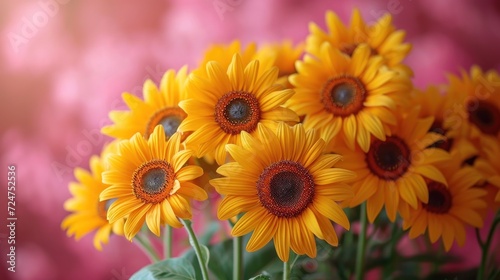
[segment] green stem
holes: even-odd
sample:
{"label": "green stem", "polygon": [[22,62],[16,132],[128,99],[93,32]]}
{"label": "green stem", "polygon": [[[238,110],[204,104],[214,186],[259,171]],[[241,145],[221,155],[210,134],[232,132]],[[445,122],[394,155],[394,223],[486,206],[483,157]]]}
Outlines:
{"label": "green stem", "polygon": [[243,249],[242,251],[243,245],[243,238],[240,236],[238,236],[233,238],[233,280],[239,280],[243,279]]}
{"label": "green stem", "polygon": [[295,252],[291,251],[290,250],[291,257],[290,255],[290,259],[294,259],[293,260],[290,265],[290,271],[292,270],[296,262],[300,256],[300,255],[295,254]]}
{"label": "green stem", "polygon": [[208,271],[203,258],[200,245],[191,225],[193,223],[189,220],[180,219],[183,224],[188,232],[190,244],[193,248],[196,254],[198,260],[202,275],[202,279],[204,280],[208,280]]}
{"label": "green stem", "polygon": [[360,209],[360,222],[361,226],[359,235],[357,253],[356,259],[355,274],[355,280],[362,280],[364,275],[364,263],[365,259],[366,241],[367,216],[366,209],[366,202],[361,204]]}
{"label": "green stem", "polygon": [[482,249],[485,245],[483,241],[480,233],[480,229],[479,228],[475,228],[476,239],[478,243],[481,248]]}
{"label": "green stem", "polygon": [[163,239],[163,245],[164,259],[170,259],[172,256],[172,236],[173,232],[172,227],[167,224],[165,227]]}
{"label": "green stem", "polygon": [[486,279],[485,277],[485,273],[488,254],[488,251],[491,244],[493,238],[493,234],[497,225],[500,223],[500,210],[496,215],[493,222],[488,234],[488,236],[486,240],[487,241],[483,243],[480,236],[479,229],[476,228],[476,235],[477,239],[482,251],[481,261],[478,272],[477,279],[479,280]]}
{"label": "green stem", "polygon": [[135,239],[138,241],[137,245],[148,257],[152,263],[155,263],[159,261],[160,259],[157,253],[153,248],[147,236],[145,241],[140,235],[136,235]]}
{"label": "green stem", "polygon": [[283,264],[283,280],[287,280],[289,279],[290,269],[290,262],[283,262],[284,266]]}
{"label": "green stem", "polygon": [[389,259],[390,257],[390,261],[383,269],[383,274],[382,278],[385,279],[389,279],[392,274],[394,267],[394,258],[396,249],[396,245],[399,240],[399,236],[397,236],[398,226],[396,222],[392,223],[391,224],[391,230],[390,241],[388,245],[387,252]]}

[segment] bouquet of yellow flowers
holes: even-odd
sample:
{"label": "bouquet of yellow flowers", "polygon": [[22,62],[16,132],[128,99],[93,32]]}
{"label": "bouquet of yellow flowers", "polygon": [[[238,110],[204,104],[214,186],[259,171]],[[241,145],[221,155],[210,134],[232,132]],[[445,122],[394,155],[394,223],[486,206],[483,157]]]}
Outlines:
{"label": "bouquet of yellow flowers", "polygon": [[[77,181],[69,186],[72,196],[63,207],[72,213],[62,222],[62,228],[77,239],[95,230],[94,245],[99,251],[112,234],[124,237],[142,247],[153,263],[134,274],[133,279],[364,279],[368,271],[376,271],[381,279],[413,279],[418,276],[438,277],[439,267],[457,258],[447,253],[455,242],[462,246],[466,240],[466,228],[475,228],[482,256],[476,279],[497,279],[500,271],[490,260],[490,249],[495,229],[500,221],[500,76],[494,71],[483,71],[476,66],[459,77],[450,75],[448,84],[419,89],[412,85],[412,68],[402,63],[412,46],[404,41],[405,32],[394,27],[388,14],[372,24],[366,23],[355,9],[347,26],[331,10],[326,13],[326,30],[311,22],[306,40],[297,44],[287,41],[260,46],[252,43],[242,47],[239,41],[210,47],[197,69],[168,70],[157,86],[151,80],[145,81],[142,98],[125,92],[123,99],[130,110],[109,112],[112,124],[102,128],[102,133],[115,139],[103,148],[102,155],[90,158],[90,172],[77,167],[75,174]],[[185,228],[192,248],[173,256],[173,243],[180,243],[173,235],[173,228]],[[482,237],[478,230],[486,225],[490,227],[488,236]],[[403,242],[409,247],[404,250],[397,246]],[[192,223],[202,225],[196,231]]]}

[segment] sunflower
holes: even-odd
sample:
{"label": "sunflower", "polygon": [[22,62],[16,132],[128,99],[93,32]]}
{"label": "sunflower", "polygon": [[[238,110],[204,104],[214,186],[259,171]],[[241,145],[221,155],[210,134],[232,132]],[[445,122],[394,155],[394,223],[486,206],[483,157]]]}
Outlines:
{"label": "sunflower", "polygon": [[479,228],[483,226],[483,218],[480,214],[479,210],[487,206],[483,198],[487,191],[475,186],[479,183],[482,178],[475,170],[468,166],[461,168],[458,160],[453,159],[437,165],[442,172],[448,184],[446,186],[440,182],[430,180],[426,180],[427,189],[429,194],[429,198],[427,203],[419,202],[417,209],[410,209],[410,213],[408,217],[403,220],[403,229],[409,229],[409,238],[415,238],[427,232],[430,240],[434,243],[441,237],[446,251],[450,250],[454,240],[461,246],[465,243],[466,235],[464,226],[466,224]]}
{"label": "sunflower", "polygon": [[259,76],[259,61],[255,60],[246,65],[242,61],[239,54],[235,54],[227,69],[223,68],[218,62],[209,62],[206,66],[207,77],[200,76],[193,74],[189,81],[191,99],[183,101],[178,105],[189,115],[179,127],[179,131],[194,131],[186,140],[187,146],[197,151],[197,156],[201,157],[209,153],[214,154],[218,165],[225,163],[227,153],[224,146],[229,143],[239,144],[242,130],[254,134],[259,123],[271,128],[275,129],[279,121],[298,122],[298,117],[294,112],[281,106],[295,92],[290,89],[285,89],[280,85],[275,83],[278,75],[278,69],[274,67],[267,70]]}
{"label": "sunflower", "polygon": [[442,149],[450,152],[454,159],[463,163],[478,156],[479,153],[480,141],[474,140],[471,134],[471,130],[460,129],[449,121],[455,117],[453,112],[456,101],[450,94],[446,94],[447,86],[440,87],[434,86],[430,86],[426,90],[422,91],[415,89],[412,93],[412,99],[411,103],[415,106],[420,108],[419,118],[434,117],[434,121],[429,130],[429,131],[443,135],[446,137],[428,146]]}
{"label": "sunflower", "polygon": [[407,74],[412,75],[411,69],[401,63],[411,49],[410,43],[403,43],[405,32],[401,30],[396,30],[392,23],[392,18],[390,14],[385,15],[372,25],[367,25],[364,21],[358,9],[354,9],[349,27],[345,26],[335,13],[328,11],[325,17],[328,31],[324,32],[316,23],[310,23],[309,27],[310,33],[306,40],[306,52],[318,57],[322,55],[320,50],[323,43],[328,42],[335,48],[347,55],[352,56],[357,47],[365,42],[369,47],[370,55],[380,55],[384,58],[384,63],[393,68],[398,68]]}
{"label": "sunflower", "polygon": [[240,55],[242,61],[245,65],[255,58],[257,51],[257,47],[255,43],[251,43],[244,47],[239,40],[233,40],[229,45],[223,44],[217,44],[213,45],[206,51],[198,69],[192,71],[198,75],[207,75],[206,70],[208,69],[204,66],[211,61],[216,61],[220,64],[222,68],[227,69],[232,60],[233,57],[236,53]]}
{"label": "sunflower", "polygon": [[450,158],[449,153],[439,148],[426,148],[431,144],[445,137],[436,133],[428,132],[433,122],[432,117],[422,119],[418,118],[418,110],[412,110],[407,115],[397,114],[400,119],[398,127],[394,129],[392,135],[383,140],[372,138],[369,152],[363,152],[358,148],[351,150],[340,145],[336,147],[329,147],[329,149],[343,155],[345,160],[338,165],[340,167],[352,170],[358,174],[357,180],[353,184],[354,196],[349,205],[354,207],[366,201],[368,218],[372,224],[384,206],[390,220],[395,221],[397,211],[403,216],[407,214],[410,207],[417,209],[419,201],[427,203],[429,198],[425,178],[430,179],[445,185],[446,181],[441,172],[433,164]]}
{"label": "sunflower", "polygon": [[[455,102],[455,106],[452,117],[449,118],[447,125],[454,127],[469,134],[472,139],[479,139],[486,138],[486,141],[500,141],[500,78],[497,72],[491,71],[484,73],[478,66],[473,66],[470,71],[470,75],[462,71],[462,78],[453,75],[449,77],[449,86],[448,93]],[[472,132],[468,133],[469,129]]]}
{"label": "sunflower", "polygon": [[385,67],[380,56],[371,56],[369,45],[361,44],[350,57],[343,54],[328,43],[323,43],[318,59],[306,54],[304,60],[296,63],[298,74],[290,75],[290,83],[295,86],[296,94],[285,104],[299,115],[305,115],[304,122],[305,129],[314,128],[321,130],[330,128],[335,134],[340,133],[348,146],[353,150],[356,141],[364,152],[370,148],[370,134],[382,141],[386,140],[386,135],[390,135],[390,125],[396,125],[394,112],[400,104],[408,104],[411,83],[407,76],[400,74]]}
{"label": "sunflower", "polygon": [[278,67],[279,71],[278,78],[279,76],[278,83],[282,84],[288,88],[292,87],[288,80],[288,76],[292,74],[296,73],[295,62],[300,59],[303,53],[305,44],[301,43],[294,45],[290,40],[286,40],[280,43],[272,44],[265,45],[258,49],[257,53],[255,54],[254,58],[260,61],[272,61],[274,66]]}
{"label": "sunflower", "polygon": [[247,245],[247,251],[255,251],[261,248],[273,238],[277,254],[282,261],[288,261],[290,248],[298,254],[306,254],[312,258],[316,256],[315,236],[326,241],[333,246],[338,246],[338,239],[331,222],[332,221],[346,229],[350,227],[349,220],[338,203],[352,196],[352,191],[347,182],[356,176],[352,171],[334,167],[341,159],[340,155],[324,154],[325,142],[314,129],[305,131],[301,124],[291,127],[281,122],[277,129],[277,134],[259,123],[255,137],[245,132],[241,133],[241,146],[232,144],[227,146],[227,150],[235,160],[220,167],[217,172],[225,177],[209,181],[224,197],[218,208],[218,218],[227,219],[234,217],[240,213],[244,213],[232,229],[233,236],[241,236],[254,231]]}
{"label": "sunflower", "polygon": [[142,134],[147,140],[157,125],[163,125],[167,137],[171,136],[176,132],[179,125],[186,117],[186,113],[177,105],[180,101],[185,99],[185,94],[184,85],[187,79],[187,67],[182,67],[176,75],[174,70],[167,71],[163,76],[159,88],[149,79],[144,84],[143,91],[144,101],[132,94],[124,93],[122,97],[131,111],[113,111],[108,115],[114,124],[102,128],[101,132],[106,135],[120,139],[128,139],[138,132]]}
{"label": "sunflower", "polygon": [[[411,104],[416,107],[420,107],[419,118],[434,117],[434,121],[429,130],[429,131],[444,135],[446,138],[430,145],[430,147],[440,148],[450,152],[454,143],[455,138],[459,136],[452,127],[444,127],[445,119],[450,116],[453,100],[451,100],[450,95],[443,94],[443,88],[435,86],[431,86],[422,91],[417,89],[414,90],[411,95]],[[445,123],[449,125],[449,121]],[[455,139],[458,141],[461,139]]]}
{"label": "sunflower", "polygon": [[149,139],[145,140],[140,133],[136,133],[130,140],[122,140],[118,148],[118,153],[108,155],[109,169],[102,174],[103,183],[112,185],[103,191],[100,196],[101,200],[117,199],[110,205],[106,218],[111,222],[128,217],[124,225],[124,231],[127,239],[131,240],[137,233],[145,221],[149,229],[159,237],[161,225],[166,223],[173,227],[181,227],[178,217],[184,219],[190,219],[192,215],[188,199],[203,200],[207,199],[207,193],[202,189],[189,181],[203,175],[202,167],[189,165],[184,166],[192,154],[190,150],[180,150],[180,133],[174,133],[167,142],[163,126],[158,125],[154,130]]}
{"label": "sunflower", "polygon": [[[483,142],[482,153],[470,163],[481,175],[484,180],[482,185],[487,188],[489,193],[494,194],[487,198],[494,198],[488,204],[492,210],[494,208],[499,208],[500,202],[500,161],[498,160],[500,156],[500,142],[494,141],[487,141]],[[497,203],[495,206],[495,202]]]}
{"label": "sunflower", "polygon": [[124,219],[119,219],[112,223],[108,222],[107,217],[107,213],[111,200],[105,201],[99,201],[99,194],[110,185],[102,184],[101,175],[105,167],[104,158],[112,148],[112,146],[116,146],[116,142],[112,142],[103,151],[101,157],[97,156],[92,156],[89,163],[90,167],[90,172],[81,168],[76,168],[74,172],[75,176],[78,181],[70,183],[69,187],[72,197],[64,203],[64,209],[73,213],[63,220],[61,226],[63,230],[67,230],[67,235],[70,236],[74,235],[77,241],[78,240],[92,231],[96,230],[93,241],[94,247],[100,251],[102,248],[102,244],[107,244],[111,233],[119,235],[123,235],[123,231]]}

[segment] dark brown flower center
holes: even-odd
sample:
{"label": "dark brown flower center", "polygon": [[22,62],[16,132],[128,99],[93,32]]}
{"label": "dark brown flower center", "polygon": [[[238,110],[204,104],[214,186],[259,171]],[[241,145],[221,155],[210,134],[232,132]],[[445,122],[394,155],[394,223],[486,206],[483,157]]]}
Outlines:
{"label": "dark brown flower center", "polygon": [[261,113],[259,103],[255,96],[250,93],[242,91],[231,91],[222,96],[218,101],[215,107],[215,120],[220,126],[223,131],[229,134],[238,134],[242,131],[252,132],[256,128],[259,121]]}
{"label": "dark brown flower center", "polygon": [[452,205],[452,198],[451,194],[445,185],[433,181],[427,182],[427,186],[429,193],[429,199],[428,203],[422,203],[423,208],[430,212],[437,214],[443,214],[447,213],[450,209]]}
{"label": "dark brown flower center", "polygon": [[145,203],[159,203],[169,196],[169,194],[173,187],[175,178],[175,174],[170,164],[162,160],[152,160],[141,165],[133,174],[132,183],[134,194]]}
{"label": "dark brown flower center", "polygon": [[366,163],[371,172],[383,180],[396,180],[404,175],[408,169],[411,163],[410,150],[405,142],[401,139],[395,136],[386,137],[386,141],[382,141],[378,139],[374,140],[370,147],[370,149],[366,155]]}
{"label": "dark brown flower center", "polygon": [[[451,138],[447,138],[444,140],[439,140],[432,144],[427,147],[428,148],[439,148],[448,151],[450,151],[451,147],[453,143],[453,139]],[[442,122],[436,119],[429,130],[429,132],[432,132],[437,133],[442,135],[446,135],[447,130],[444,128]]]}
{"label": "dark brown flower center", "polygon": [[478,127],[483,133],[495,136],[500,132],[500,108],[498,108],[493,104],[487,101],[481,100],[472,100],[467,103],[467,106],[469,121]]}
{"label": "dark brown flower center", "polygon": [[462,166],[466,165],[473,166],[474,166],[475,162],[478,157],[478,155],[473,155],[467,158],[462,162]]}
{"label": "dark brown flower center", "polygon": [[309,171],[300,164],[296,162],[287,160],[283,160],[272,164],[263,170],[257,182],[258,197],[263,207],[267,209],[269,212],[278,217],[292,218],[302,213],[312,201],[314,197],[315,186],[313,178]]}
{"label": "dark brown flower center", "polygon": [[326,111],[338,116],[344,117],[355,114],[363,108],[363,103],[366,98],[366,91],[364,86],[358,78],[347,76],[342,76],[338,77],[332,78],[326,82],[322,90],[321,100]]}
{"label": "dark brown flower center", "polygon": [[169,138],[176,132],[178,127],[183,120],[188,116],[181,108],[177,107],[168,107],[162,109],[158,111],[152,116],[147,124],[146,128],[145,137],[148,138],[152,133],[157,125],[162,125],[164,129],[166,138]]}

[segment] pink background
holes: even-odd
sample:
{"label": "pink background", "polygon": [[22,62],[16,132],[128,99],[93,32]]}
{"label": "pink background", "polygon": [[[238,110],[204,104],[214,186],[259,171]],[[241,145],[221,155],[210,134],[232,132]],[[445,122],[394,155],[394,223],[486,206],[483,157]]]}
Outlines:
{"label": "pink background", "polygon": [[[406,61],[415,71],[414,83],[418,86],[444,82],[446,73],[458,73],[459,69],[477,64],[486,69],[500,69],[500,31],[500,1],[408,0],[360,1],[252,0],[100,1],[43,0],[33,1],[3,1],[0,6],[0,172],[6,177],[8,164],[17,164],[17,231],[16,240],[17,270],[15,274],[5,271],[6,226],[0,226],[0,279],[125,279],[148,262],[139,249],[122,238],[113,238],[101,253],[92,247],[92,235],[77,241],[66,237],[59,224],[67,214],[61,205],[70,195],[66,184],[73,179],[72,169],[77,166],[88,167],[88,158],[99,151],[107,138],[96,133],[108,121],[107,114],[111,109],[124,109],[120,96],[125,90],[140,95],[144,79],[149,78],[158,82],[164,71],[171,68],[177,69],[186,63],[194,68],[209,44],[241,39],[243,43],[280,41],[289,38],[297,42],[304,39],[308,32],[308,22],[313,21],[324,27],[324,14],[327,9],[335,10],[345,21],[349,19],[353,7],[359,7],[366,21],[372,22],[385,12],[392,12],[397,28],[407,30],[407,40],[413,44],[413,50]],[[478,256],[473,235],[468,235],[471,246],[456,251],[468,253],[469,258],[462,268],[478,265]],[[2,180],[0,199],[2,208],[6,205],[6,178]],[[1,209],[0,221],[5,221],[5,209]],[[226,11],[217,10],[217,5],[227,7]]]}

